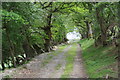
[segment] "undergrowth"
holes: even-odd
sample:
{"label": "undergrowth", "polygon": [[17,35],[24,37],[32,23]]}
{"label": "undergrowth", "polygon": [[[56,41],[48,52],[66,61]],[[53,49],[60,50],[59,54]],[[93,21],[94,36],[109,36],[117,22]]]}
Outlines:
{"label": "undergrowth", "polygon": [[111,46],[102,47],[102,46],[95,47],[94,45],[94,41],[93,39],[87,40],[89,39],[83,39],[85,40],[81,40],[80,42],[82,49],[82,57],[83,55],[84,64],[86,68],[86,73],[88,74],[89,78],[105,78],[106,76],[107,75],[114,78],[117,78],[118,77],[117,73],[118,75],[117,69],[118,71],[117,67],[118,69],[117,60],[114,58],[118,55],[116,55],[114,49],[115,51],[115,48]]}

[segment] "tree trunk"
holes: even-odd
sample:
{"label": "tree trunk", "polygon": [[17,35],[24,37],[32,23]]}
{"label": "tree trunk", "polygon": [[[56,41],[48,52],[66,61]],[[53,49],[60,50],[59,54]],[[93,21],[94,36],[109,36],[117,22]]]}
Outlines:
{"label": "tree trunk", "polygon": [[91,23],[89,23],[89,37],[92,38],[93,38],[93,33],[91,25]]}
{"label": "tree trunk", "polygon": [[89,38],[89,22],[87,21],[85,21],[87,29],[87,33],[86,31],[87,35],[87,38]]}
{"label": "tree trunk", "polygon": [[47,36],[45,39],[45,51],[48,52],[50,51],[51,39],[51,34],[52,36],[51,32],[51,28],[49,27],[47,27],[45,31],[45,32]]}
{"label": "tree trunk", "polygon": [[[101,33],[101,37],[102,45],[105,46],[107,45],[107,40],[106,42],[107,38],[107,35],[105,25],[104,20],[100,13],[100,11],[102,11],[101,9],[97,8],[96,11],[96,15],[99,26],[100,24]],[[101,13],[102,13],[103,12],[101,12]]]}
{"label": "tree trunk", "polygon": [[49,13],[47,17],[47,25],[44,29],[44,31],[47,36],[46,38],[45,36],[45,42],[44,47],[45,45],[45,51],[48,52],[50,51],[51,40],[52,36],[51,27],[52,27],[51,23],[52,13]]}
{"label": "tree trunk", "polygon": [[107,36],[105,30],[104,32],[104,28],[101,28],[101,39],[103,46],[106,46],[107,45],[107,41],[105,40],[107,40]]}
{"label": "tree trunk", "polygon": [[85,21],[87,29],[87,38],[92,38],[92,33],[91,24],[87,21]]}

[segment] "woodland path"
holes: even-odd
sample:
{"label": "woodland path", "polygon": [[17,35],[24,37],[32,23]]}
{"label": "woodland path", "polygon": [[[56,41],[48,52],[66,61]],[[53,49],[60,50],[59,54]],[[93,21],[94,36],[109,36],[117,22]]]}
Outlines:
{"label": "woodland path", "polygon": [[87,78],[87,75],[86,75],[84,67],[81,53],[82,53],[82,51],[79,45],[77,47],[77,56],[76,54],[74,64],[73,71],[70,77],[73,78]]}
{"label": "woodland path", "polygon": [[[26,64],[22,67],[17,69],[13,69],[13,70],[10,76],[12,78],[60,78],[61,76],[64,72],[65,66],[66,66],[65,53],[66,55],[68,50],[69,52],[69,48],[70,49],[72,45],[69,45],[68,47],[63,50],[63,51],[59,53],[59,51],[57,50],[55,51],[58,51],[57,55],[55,55],[48,53],[42,54],[38,56],[37,56],[31,61],[27,64]],[[75,57],[74,65],[72,73],[70,73],[70,78],[85,78],[86,76],[85,71],[83,66],[83,62],[81,56],[81,50],[79,46],[80,45],[75,46],[77,47],[77,51],[76,51],[77,53]],[[43,60],[44,62],[45,63],[46,57],[47,57],[51,58],[49,57],[52,56],[52,59],[49,59],[46,63],[46,64],[43,64]],[[47,55],[50,54],[49,56]]]}

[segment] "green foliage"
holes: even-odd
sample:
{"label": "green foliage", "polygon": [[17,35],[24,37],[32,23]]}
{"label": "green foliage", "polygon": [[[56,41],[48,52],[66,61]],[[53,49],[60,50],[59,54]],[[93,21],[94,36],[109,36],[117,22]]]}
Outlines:
{"label": "green foliage", "polygon": [[[67,41],[66,36],[67,33],[75,31],[80,33],[82,37],[83,38],[87,38],[86,35],[87,37],[89,31],[86,22],[91,25],[92,31],[93,31],[93,35],[96,40],[101,36],[102,32],[101,22],[96,18],[98,17],[96,14],[96,9],[99,9],[100,18],[102,18],[102,25],[104,25],[106,32],[107,40],[105,41],[113,40],[110,38],[118,36],[119,27],[116,24],[118,19],[117,16],[117,8],[116,3],[76,3],[72,2],[68,3],[58,2],[34,2],[36,3],[28,2],[4,2],[2,5],[2,10],[0,13],[1,16],[2,14],[2,26],[3,24],[2,31],[2,44],[3,50],[2,48],[3,58],[3,64],[5,64],[10,67],[13,65],[13,57],[17,65],[20,61],[19,59],[17,64],[17,61],[18,57],[21,56],[20,59],[26,60],[39,54],[40,53],[45,52],[47,48],[52,49],[53,46],[59,44],[63,43]],[[91,42],[91,44],[87,43],[87,39],[85,42],[86,49],[95,42],[94,41],[93,39]],[[12,64],[12,65],[8,65],[11,64]]]}
{"label": "green foliage", "polygon": [[9,38],[7,38],[6,29],[5,31],[6,27],[8,29],[10,33],[9,33],[11,41],[12,41],[16,48],[15,47],[15,51],[17,51],[15,55],[17,55],[21,53],[22,52],[21,45],[22,47],[21,43],[24,37],[21,35],[20,36],[21,32],[19,31],[18,31],[24,23],[25,24],[26,24],[23,18],[19,15],[13,12],[9,12],[5,10],[2,10],[2,14],[1,12],[2,16],[3,23],[3,27],[2,34],[3,32],[2,37],[2,46],[3,50],[1,51],[5,54],[2,55],[3,61],[8,60],[6,59],[10,59],[11,61],[10,54],[7,52],[10,52],[9,47],[10,49],[10,45],[8,45],[9,43],[7,39]]}
{"label": "green foliage", "polygon": [[115,60],[116,55],[114,55],[116,54],[110,51],[113,51],[113,47],[98,47],[96,48],[93,46],[94,42],[93,44],[94,40],[93,39],[89,40],[85,39],[87,40],[81,40],[80,42],[82,46],[83,54],[83,58],[86,69],[86,71],[89,77],[92,78],[104,78],[108,73],[108,75],[113,77],[116,78],[117,78],[117,71],[112,69],[116,67],[113,65],[117,64],[117,62],[116,64],[117,60]]}
{"label": "green foliage", "polygon": [[7,10],[2,10],[1,13],[3,21],[5,19],[6,22],[8,22],[12,20],[16,23],[24,23],[24,19],[19,15],[11,11],[12,12],[5,11]]}

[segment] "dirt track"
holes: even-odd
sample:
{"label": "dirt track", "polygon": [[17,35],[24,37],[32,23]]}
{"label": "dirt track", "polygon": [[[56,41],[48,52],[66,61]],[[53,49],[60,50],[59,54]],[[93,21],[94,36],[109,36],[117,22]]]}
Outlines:
{"label": "dirt track", "polygon": [[[14,73],[8,73],[11,74],[10,77],[15,78],[60,78],[61,76],[64,72],[64,71],[66,64],[65,58],[65,54],[67,54],[67,52],[71,47],[73,45],[71,45],[69,46],[62,51],[63,52],[56,54],[58,55],[54,55],[49,53],[50,55],[48,56],[53,56],[53,57],[47,64],[43,66],[42,62],[45,60],[48,55],[47,56],[47,52],[46,54],[42,54],[38,56],[37,56],[31,61],[29,62],[31,63],[26,64],[21,68],[15,69],[14,68],[12,72]],[[78,48],[76,52],[77,54],[75,58],[75,60],[73,70],[71,74],[70,72],[70,78],[85,78],[86,76],[85,71],[83,66],[83,62],[81,56],[81,50],[79,46],[77,45]]]}

